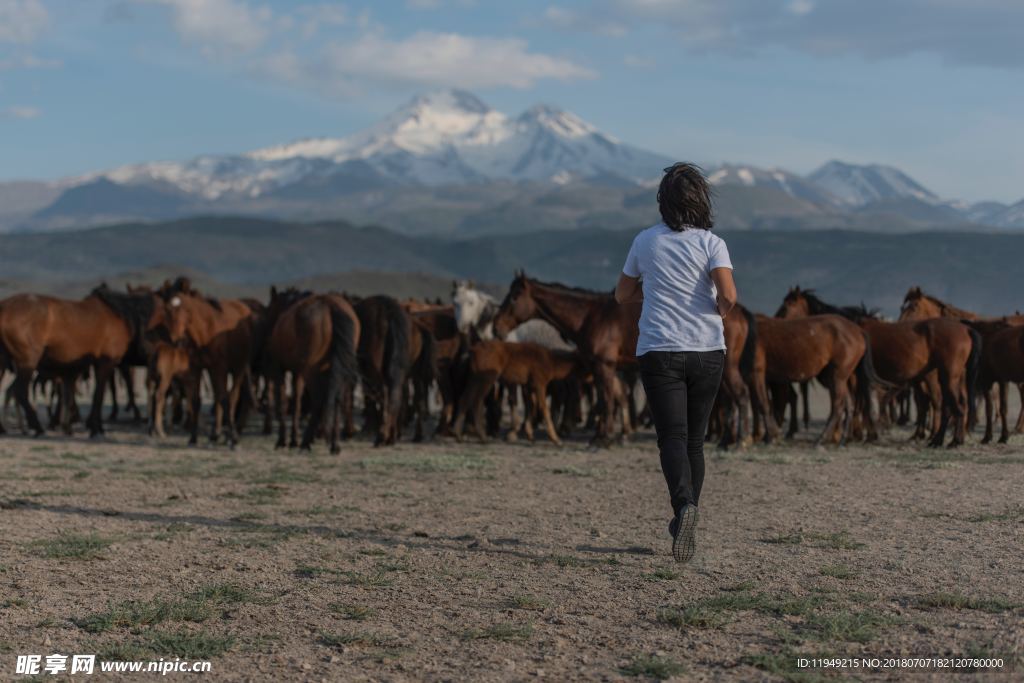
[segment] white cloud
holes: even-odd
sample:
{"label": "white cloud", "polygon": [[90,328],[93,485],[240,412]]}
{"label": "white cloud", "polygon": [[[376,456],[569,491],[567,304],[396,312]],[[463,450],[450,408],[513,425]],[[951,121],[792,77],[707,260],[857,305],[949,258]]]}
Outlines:
{"label": "white cloud", "polygon": [[30,54],[14,57],[0,59],[0,71],[4,71],[18,69],[45,69],[58,68],[62,66],[62,62],[59,60],[40,58]]}
{"label": "white cloud", "polygon": [[19,43],[24,44],[32,42],[49,25],[49,15],[41,0],[0,0],[0,42]]}
{"label": "white cloud", "polygon": [[171,9],[174,28],[183,41],[199,46],[207,56],[239,54],[252,51],[264,44],[269,37],[273,15],[268,7],[256,7],[246,2],[237,0],[136,0],[143,3],[164,5]]}
{"label": "white cloud", "polygon": [[38,108],[27,106],[10,106],[0,110],[0,118],[7,119],[28,120],[38,118],[42,113]]}
{"label": "white cloud", "polygon": [[834,0],[825,3],[816,0],[594,0],[588,5],[572,12],[553,5],[546,14],[549,23],[558,27],[604,34],[606,26],[621,26],[625,30],[642,24],[669,28],[684,47],[697,50],[751,53],[765,47],[783,47],[815,55],[858,55],[871,59],[897,57],[924,53],[936,55],[948,63],[1017,68],[1024,67],[1021,32],[1024,21],[1024,2],[1013,0]]}
{"label": "white cloud", "polygon": [[453,33],[418,32],[404,39],[393,40],[370,34],[350,42],[331,44],[326,48],[321,66],[329,77],[339,77],[352,82],[366,81],[435,86],[455,86],[469,88],[480,88],[506,86],[520,88],[530,87],[538,80],[550,79],[566,81],[596,77],[594,72],[569,60],[530,51],[525,40],[505,38],[472,37]]}

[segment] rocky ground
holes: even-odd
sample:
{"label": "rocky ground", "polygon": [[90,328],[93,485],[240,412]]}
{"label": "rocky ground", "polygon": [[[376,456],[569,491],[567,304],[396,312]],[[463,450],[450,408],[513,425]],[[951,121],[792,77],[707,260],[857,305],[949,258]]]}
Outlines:
{"label": "rocky ground", "polygon": [[[16,654],[95,653],[102,659],[210,659],[213,680],[617,680],[635,677],[725,680],[903,679],[908,668],[828,670],[798,667],[800,657],[900,657],[1001,658],[1004,665],[985,674],[1006,681],[1024,675],[1023,436],[1006,445],[932,451],[906,442],[904,432],[891,433],[881,445],[816,450],[806,441],[734,452],[711,451],[702,503],[698,560],[678,566],[669,555],[667,502],[652,435],[642,433],[628,445],[591,453],[582,439],[565,446],[431,442],[378,450],[362,439],[347,445],[341,456],[274,450],[268,437],[247,437],[239,450],[186,448],[179,434],[159,444],[128,425],[115,425],[104,443],[56,436],[0,439],[0,676],[13,678]],[[955,674],[933,667],[925,676],[944,681]]]}

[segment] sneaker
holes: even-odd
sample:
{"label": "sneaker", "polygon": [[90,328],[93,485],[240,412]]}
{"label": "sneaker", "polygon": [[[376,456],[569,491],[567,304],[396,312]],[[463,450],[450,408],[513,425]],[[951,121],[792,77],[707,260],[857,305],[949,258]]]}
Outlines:
{"label": "sneaker", "polygon": [[674,559],[678,562],[688,562],[693,558],[696,548],[696,528],[699,517],[697,507],[688,503],[671,522],[669,528],[673,538],[672,551]]}

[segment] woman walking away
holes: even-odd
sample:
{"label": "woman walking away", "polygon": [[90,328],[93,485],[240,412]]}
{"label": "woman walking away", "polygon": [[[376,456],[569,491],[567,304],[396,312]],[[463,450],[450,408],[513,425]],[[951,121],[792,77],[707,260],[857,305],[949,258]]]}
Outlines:
{"label": "woman walking away", "polygon": [[662,222],[640,232],[633,242],[614,293],[618,303],[643,300],[636,353],[647,398],[655,424],[662,468],[669,490],[674,516],[668,527],[673,538],[672,552],[676,561],[688,562],[695,554],[695,532],[698,519],[698,503],[705,473],[703,445],[710,415],[722,376],[725,350],[723,320],[737,302],[730,259],[725,242],[711,232],[713,222],[710,186],[700,169],[695,165],[678,163],[666,169],[657,196]]}

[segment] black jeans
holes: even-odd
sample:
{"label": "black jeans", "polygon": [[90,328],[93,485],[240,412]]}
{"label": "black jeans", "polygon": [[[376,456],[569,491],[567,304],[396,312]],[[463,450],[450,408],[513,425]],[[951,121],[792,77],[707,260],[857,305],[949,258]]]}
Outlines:
{"label": "black jeans", "polygon": [[724,364],[725,351],[675,352],[651,351],[638,358],[644,387],[656,429],[662,469],[669,489],[673,511],[677,514],[687,503],[698,504],[705,471],[703,445],[712,408],[720,385]]}

